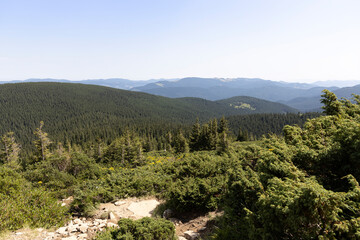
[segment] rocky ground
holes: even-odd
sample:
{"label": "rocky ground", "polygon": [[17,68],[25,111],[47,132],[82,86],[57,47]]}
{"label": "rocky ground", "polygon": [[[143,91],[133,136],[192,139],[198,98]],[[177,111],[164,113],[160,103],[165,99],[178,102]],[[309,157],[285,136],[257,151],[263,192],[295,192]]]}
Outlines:
{"label": "rocky ground", "polygon": [[[0,240],[74,240],[91,239],[95,236],[97,232],[102,231],[108,227],[117,227],[117,221],[121,218],[139,219],[143,217],[150,217],[161,208],[161,202],[154,198],[144,198],[140,199],[136,198],[128,198],[109,203],[101,204],[95,214],[92,218],[79,218],[75,217],[64,226],[57,229],[44,229],[40,228],[36,229],[21,229],[15,232],[9,232],[0,236]],[[198,239],[206,236],[211,231],[213,226],[212,221],[215,217],[221,213],[212,212],[205,215],[188,214],[188,216],[174,217],[171,210],[165,210],[163,214],[164,216],[174,223],[177,235],[180,240],[189,239]],[[63,204],[69,204],[71,198],[63,200]]]}

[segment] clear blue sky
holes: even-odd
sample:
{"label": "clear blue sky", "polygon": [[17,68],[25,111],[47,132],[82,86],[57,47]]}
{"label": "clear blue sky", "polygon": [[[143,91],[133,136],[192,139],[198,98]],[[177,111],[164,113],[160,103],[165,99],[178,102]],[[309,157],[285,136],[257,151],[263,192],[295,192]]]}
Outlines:
{"label": "clear blue sky", "polygon": [[177,78],[190,76],[207,77],[257,77],[274,80],[294,81],[339,80],[360,80],[360,0],[188,0],[0,0],[0,80],[8,80],[32,78],[64,78],[73,80],[116,77],[136,80],[156,78]]}

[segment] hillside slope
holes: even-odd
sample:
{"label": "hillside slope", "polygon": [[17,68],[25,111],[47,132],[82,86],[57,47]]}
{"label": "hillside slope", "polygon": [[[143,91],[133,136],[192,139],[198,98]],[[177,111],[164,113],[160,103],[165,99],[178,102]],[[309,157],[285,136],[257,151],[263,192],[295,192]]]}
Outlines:
{"label": "hillside slope", "polygon": [[33,139],[33,132],[39,125],[40,120],[45,122],[45,129],[56,141],[80,143],[95,139],[99,137],[106,139],[119,135],[127,128],[134,128],[139,132],[155,135],[160,135],[183,124],[192,124],[197,117],[204,121],[210,118],[232,115],[247,114],[247,110],[235,108],[220,102],[214,102],[198,98],[189,98],[173,99],[136,92],[91,85],[62,83],[19,83],[17,84],[6,84],[0,85],[0,107],[0,134],[10,131],[14,132],[24,145],[30,145]]}
{"label": "hillside slope", "polygon": [[[281,101],[281,103],[283,103],[294,108],[298,109],[302,111],[322,111],[321,107],[322,105],[320,102],[321,96],[320,98],[321,93],[319,96],[309,97],[301,97],[292,99],[289,101]],[[346,87],[338,89],[337,89],[333,91],[339,99],[343,98],[347,98],[348,99],[352,98],[352,94],[360,94],[360,85],[356,85],[352,87]]]}
{"label": "hillside slope", "polygon": [[224,104],[231,107],[235,109],[241,109],[246,113],[250,114],[257,113],[296,113],[299,111],[296,109],[288,106],[284,104],[268,101],[252,97],[244,96],[236,96],[238,97],[227,98],[229,99],[220,100],[216,101],[216,102]]}

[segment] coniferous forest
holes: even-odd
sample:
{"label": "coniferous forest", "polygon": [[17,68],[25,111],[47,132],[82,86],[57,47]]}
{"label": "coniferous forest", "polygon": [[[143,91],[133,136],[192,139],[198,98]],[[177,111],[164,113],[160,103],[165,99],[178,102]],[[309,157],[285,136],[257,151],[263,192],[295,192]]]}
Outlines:
{"label": "coniferous forest", "polygon": [[[201,214],[216,210],[223,213],[212,221],[213,227],[206,239],[360,239],[360,96],[354,95],[353,100],[339,99],[331,92],[324,89],[322,98],[324,114],[308,113],[304,114],[288,113],[241,115],[241,110],[222,103],[193,98],[171,99],[146,94],[85,85],[38,83],[27,84],[3,85],[0,89],[1,120],[0,171],[0,232],[16,230],[25,227],[38,227],[47,228],[63,226],[73,216],[91,217],[99,204],[129,197],[154,196],[163,201],[165,206],[173,211],[175,216],[188,213]],[[159,217],[138,221],[120,219],[118,228],[110,228],[96,235],[94,239],[175,239],[175,227],[170,221]],[[70,196],[74,198],[69,206],[62,206],[58,201]]]}

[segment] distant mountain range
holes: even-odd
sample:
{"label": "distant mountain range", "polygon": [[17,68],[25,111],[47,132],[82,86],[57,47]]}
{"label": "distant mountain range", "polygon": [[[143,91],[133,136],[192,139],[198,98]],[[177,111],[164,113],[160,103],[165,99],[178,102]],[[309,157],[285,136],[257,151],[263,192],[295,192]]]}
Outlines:
{"label": "distant mountain range", "polygon": [[83,80],[75,81],[63,79],[54,79],[50,78],[40,79],[34,78],[32,79],[21,80],[5,81],[0,81],[0,85],[2,83],[14,83],[35,82],[51,82],[72,83],[77,83],[95,85],[103,86],[121,89],[128,90],[129,90],[135,87],[139,87],[147,84],[159,81],[160,80],[153,79],[155,80],[144,80],[136,81],[125,79],[118,78],[104,79],[97,79]]}
{"label": "distant mountain range", "polygon": [[356,84],[360,81],[339,81],[317,82],[313,84],[280,82],[255,78],[233,78],[229,79],[223,78],[202,78],[191,77],[187,78],[177,79],[135,81],[117,78],[109,79],[99,79],[76,81],[71,81],[63,79],[30,79],[22,81],[18,81],[0,82],[1,83],[36,82],[53,82],[76,83],[90,84],[135,91],[148,93],[171,98],[177,98],[190,97],[201,98],[213,101],[230,98],[238,96],[247,96],[280,103],[285,104],[301,111],[321,111],[320,96],[323,89],[327,89],[335,93],[340,97],[350,98],[352,93],[360,94],[360,85],[340,88],[336,86]]}

